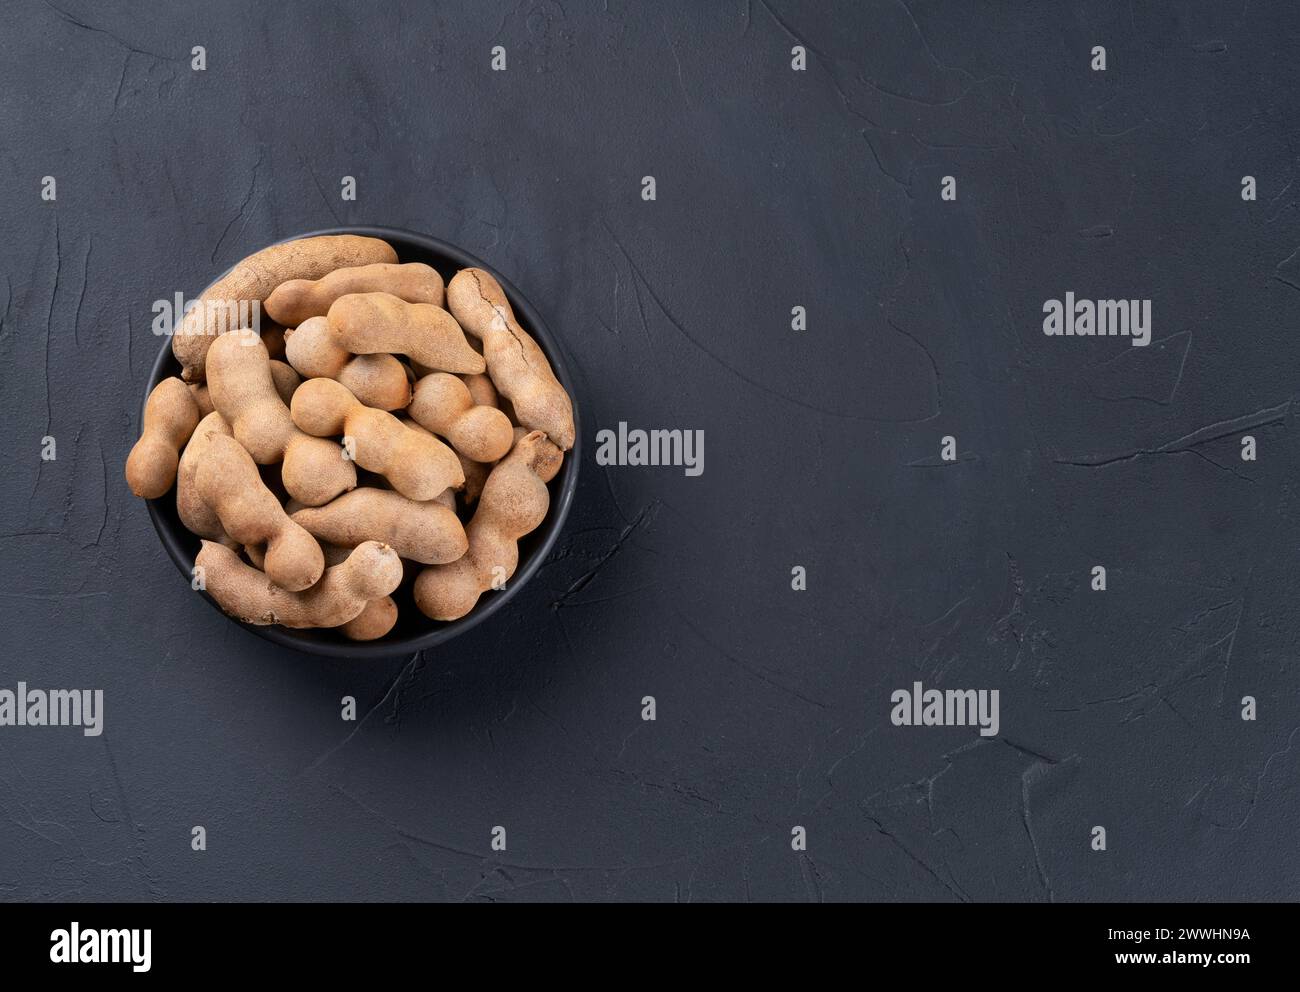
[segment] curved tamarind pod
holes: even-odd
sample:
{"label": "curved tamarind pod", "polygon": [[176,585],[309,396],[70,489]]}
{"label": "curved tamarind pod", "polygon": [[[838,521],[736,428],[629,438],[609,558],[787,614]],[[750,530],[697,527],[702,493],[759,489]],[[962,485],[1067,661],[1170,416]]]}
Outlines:
{"label": "curved tamarind pod", "polygon": [[177,476],[177,509],[179,518],[186,528],[196,535],[228,546],[234,542],[225,531],[218,516],[199,493],[196,479],[198,468],[205,458],[211,436],[215,434],[230,436],[230,428],[220,414],[213,410],[200,421],[181,456]]}
{"label": "curved tamarind pod", "polygon": [[266,544],[265,563],[266,577],[288,591],[298,591],[310,587],[319,580],[324,569],[323,553],[313,537],[285,514],[279,502],[263,483],[252,459],[236,439],[212,431],[207,438],[207,450],[198,466],[196,481],[199,494],[218,517],[224,530],[235,540],[246,545]]}
{"label": "curved tamarind pod", "polygon": [[287,281],[276,288],[265,301],[264,309],[274,320],[295,327],[311,318],[325,315],[335,300],[344,295],[377,292],[388,293],[410,303],[426,303],[441,307],[444,301],[444,282],[437,270],[423,263],[390,264],[378,263],[369,265],[341,268],[314,280],[299,279]]}
{"label": "curved tamarind pod", "polygon": [[401,581],[403,573],[401,561],[395,551],[376,542],[368,542],[353,550],[345,561],[326,570],[320,581],[306,591],[290,592],[268,580],[268,576],[240,560],[236,552],[205,540],[195,563],[204,569],[205,589],[228,614],[255,625],[281,624],[286,627],[337,627],[354,619],[364,611],[369,602],[390,595]]}
{"label": "curved tamarind pod", "polygon": [[250,329],[240,329],[220,336],[213,343],[207,354],[206,368],[209,393],[213,406],[229,424],[234,438],[239,441],[258,464],[271,464],[282,460],[285,447],[295,430],[288,408],[277,393],[267,351],[260,338]]}
{"label": "curved tamarind pod", "polygon": [[416,384],[408,410],[409,416],[431,431],[445,438],[459,454],[478,462],[494,462],[503,457],[513,445],[512,425],[506,415],[494,406],[476,405],[466,384],[454,374],[435,372],[420,379]]}
{"label": "curved tamarind pod", "polygon": [[541,476],[556,470],[553,466],[559,450],[541,431],[531,431],[521,438],[510,452],[492,471],[480,497],[478,509],[466,529],[469,547],[464,556],[454,562],[425,568],[415,580],[414,595],[418,608],[432,619],[447,621],[461,618],[472,610],[484,592],[511,578],[518,564],[518,540],[542,524],[549,508],[549,491]]}
{"label": "curved tamarind pod", "polygon": [[294,278],[317,279],[340,267],[398,261],[393,247],[380,239],[350,235],[333,235],[301,239],[267,247],[245,258],[203,293],[182,319],[172,339],[173,353],[183,368],[182,377],[187,383],[204,380],[206,356],[213,342],[226,331],[234,330],[240,311],[249,312],[253,303],[261,304],[277,286]]}
{"label": "curved tamarind pod", "polygon": [[[300,375],[287,363],[273,357],[269,361],[274,386],[283,403],[288,404],[291,400],[293,393],[302,380]],[[201,416],[205,416],[214,410],[208,385],[204,383],[191,383],[188,387],[197,405]],[[283,342],[280,350],[283,354]]]}
{"label": "curved tamarind pod", "polygon": [[457,273],[447,287],[448,307],[466,332],[481,340],[489,374],[498,391],[512,403],[519,425],[545,432],[563,451],[573,447],[575,429],[571,399],[555,376],[543,351],[518,323],[502,288],[490,274],[478,268],[467,268]]}
{"label": "curved tamarind pod", "polygon": [[393,548],[401,557],[425,564],[437,564],[453,561],[463,555],[469,545],[465,531],[453,509],[448,509],[439,497],[427,502],[413,501],[397,492],[365,487],[346,493],[322,507],[300,509],[290,517],[318,539],[340,545],[355,546],[368,540],[378,540]]}
{"label": "curved tamarind pod", "polygon": [[477,373],[486,370],[485,359],[469,345],[460,326],[448,312],[432,304],[408,303],[388,293],[364,293],[341,296],[329,308],[328,323],[336,345],[354,354],[392,353],[405,355],[413,361],[429,368],[451,372]]}
{"label": "curved tamarind pod", "polygon": [[307,505],[320,505],[356,486],[356,467],[342,456],[340,447],[319,437],[310,437],[295,427],[288,408],[276,391],[272,367],[261,339],[251,330],[244,329],[223,335],[211,346],[207,358],[209,392],[215,409],[225,418],[235,439],[240,442],[259,465],[283,461],[282,479],[289,494]]}
{"label": "curved tamarind pod", "polygon": [[125,476],[133,494],[151,500],[163,496],[175,482],[181,450],[189,440],[200,419],[199,408],[180,378],[171,377],[162,380],[151,392],[145,406],[141,435],[129,454],[125,467]]}
{"label": "curved tamarind pod", "polygon": [[341,382],[365,405],[388,411],[404,408],[410,403],[411,388],[406,369],[401,362],[390,354],[353,355],[335,342],[325,317],[312,317],[286,335],[286,353],[292,366],[305,376],[331,378]]}
{"label": "curved tamarind pod", "polygon": [[464,477],[454,453],[435,437],[412,430],[390,414],[364,405],[344,386],[332,379],[319,378],[306,381],[294,395],[291,411],[294,423],[306,433],[318,437],[345,435],[345,445],[357,466],[384,476],[399,493],[417,501],[432,500],[448,487],[458,488],[464,484]]}

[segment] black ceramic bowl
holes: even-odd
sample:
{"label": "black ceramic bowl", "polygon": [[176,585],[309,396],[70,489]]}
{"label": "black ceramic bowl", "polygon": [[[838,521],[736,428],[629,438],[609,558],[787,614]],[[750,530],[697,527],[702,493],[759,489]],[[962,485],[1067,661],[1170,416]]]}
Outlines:
{"label": "black ceramic bowl", "polygon": [[[370,642],[351,642],[335,630],[302,630],[242,624],[250,631],[277,644],[318,655],[353,658],[380,657],[413,652],[441,644],[479,624],[504,607],[531,578],[554,545],[570,509],[577,483],[581,430],[574,385],[557,346],[534,307],[505,277],[481,260],[455,246],[424,235],[383,227],[340,227],[295,235],[285,241],[316,235],[351,234],[381,238],[392,244],[401,262],[423,262],[437,269],[447,282],[460,268],[477,267],[491,273],[500,282],[521,325],[533,336],[547,356],[556,376],[574,400],[575,442],[556,478],[550,483],[551,503],[548,516],[539,528],[521,540],[519,566],[504,590],[486,592],[472,612],[457,621],[441,622],[425,618],[412,601],[409,580],[393,595],[399,606],[399,621],[386,637]],[[188,585],[200,544],[199,539],[184,527],[177,514],[174,487],[165,497],[147,501],[149,512],[162,543]],[[145,398],[162,379],[181,373],[167,337],[154,365],[145,390]],[[220,606],[205,593],[199,594],[220,612]]]}

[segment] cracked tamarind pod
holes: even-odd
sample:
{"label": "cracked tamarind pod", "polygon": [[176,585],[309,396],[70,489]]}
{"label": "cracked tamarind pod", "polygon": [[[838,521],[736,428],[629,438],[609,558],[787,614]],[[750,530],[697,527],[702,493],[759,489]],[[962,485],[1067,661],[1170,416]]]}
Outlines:
{"label": "cracked tamarind pod", "polygon": [[420,501],[432,500],[449,487],[458,488],[464,484],[464,475],[453,452],[435,437],[412,430],[391,414],[365,406],[344,386],[332,379],[316,378],[306,381],[295,393],[291,407],[292,420],[303,432],[318,437],[343,435],[353,461],[363,469],[383,475],[397,491],[410,499]]}
{"label": "cracked tamarind pod", "polygon": [[264,565],[267,578],[288,591],[300,591],[317,583],[325,567],[323,554],[314,537],[285,514],[278,500],[263,483],[254,462],[239,442],[233,438],[214,432],[208,436],[207,448],[197,469],[196,482],[199,494],[216,515],[226,533],[243,545],[266,545]]}
{"label": "cracked tamarind pod", "polygon": [[511,578],[518,564],[518,540],[541,525],[549,509],[549,492],[542,476],[554,477],[561,452],[540,430],[526,433],[492,471],[483,490],[476,513],[466,529],[469,546],[463,557],[451,563],[425,568],[416,579],[413,590],[416,604],[424,614],[435,620],[450,621],[467,615],[474,607],[483,593]]}
{"label": "cracked tamarind pod", "polygon": [[453,561],[462,556],[469,545],[465,531],[454,511],[446,506],[441,497],[425,502],[413,501],[394,491],[363,487],[344,494],[323,507],[301,509],[291,514],[291,519],[302,526],[317,539],[340,545],[355,546],[368,540],[377,540],[390,546],[403,558],[425,564],[439,564]]}
{"label": "cracked tamarind pod", "polygon": [[265,347],[255,333],[247,329],[231,332],[217,339],[208,353],[209,392],[215,409],[225,418],[233,434],[258,464],[273,464],[283,460],[282,479],[288,493],[306,505],[321,505],[357,485],[355,466],[344,457],[338,445],[318,437],[312,437],[295,427],[288,407],[278,395]]}
{"label": "cracked tamarind pod", "polygon": [[277,287],[265,301],[264,309],[274,320],[295,327],[311,318],[326,315],[334,301],[343,295],[377,292],[388,293],[410,303],[426,303],[441,307],[444,301],[444,282],[437,270],[423,263],[390,264],[379,263],[370,265],[341,268],[314,280],[299,279],[286,282]]}
{"label": "cracked tamarind pod", "polygon": [[403,575],[402,563],[395,551],[377,542],[367,542],[355,548],[345,561],[326,570],[318,583],[303,591],[288,591],[268,580],[268,576],[240,560],[235,552],[216,543],[204,541],[195,563],[204,569],[205,588],[225,612],[247,623],[258,625],[278,624],[292,628],[317,627],[339,627],[360,616],[370,602],[388,596],[398,587]]}
{"label": "cracked tamarind pod", "polygon": [[486,369],[485,358],[471,347],[457,321],[445,310],[432,304],[408,303],[390,294],[379,292],[343,295],[331,305],[327,317],[333,345],[353,354],[391,353],[405,355],[414,362],[431,369],[459,373],[480,373]]}
{"label": "cracked tamarind pod", "polygon": [[518,423],[531,429],[543,431],[561,450],[569,450],[574,444],[575,429],[571,399],[555,376],[543,351],[518,323],[502,288],[490,274],[478,268],[466,268],[457,273],[447,287],[448,308],[467,333],[481,340],[489,374],[498,391],[511,402]]}
{"label": "cracked tamarind pod", "polygon": [[145,406],[141,435],[129,454],[125,467],[125,477],[134,495],[148,499],[159,498],[169,491],[176,479],[181,449],[186,445],[200,420],[198,406],[181,380],[173,376],[161,381],[151,392]]}
{"label": "cracked tamarind pod", "polygon": [[[271,357],[270,364],[272,376],[276,391],[287,407],[295,390],[302,380],[301,376],[286,362]],[[205,416],[213,411],[209,388],[206,383],[192,383],[188,387],[196,402],[201,416]]]}
{"label": "cracked tamarind pod", "polygon": [[308,378],[332,378],[343,384],[364,404],[381,410],[390,411],[407,407],[411,397],[411,387],[406,368],[394,355],[383,353],[353,355],[334,341],[326,317],[312,317],[286,334],[286,354],[292,366]]}
{"label": "cracked tamarind pod", "polygon": [[503,457],[510,449],[514,442],[512,425],[507,416],[494,406],[476,405],[466,384],[457,376],[447,373],[435,372],[421,378],[416,384],[408,411],[409,416],[431,431],[445,438],[458,453],[476,462],[494,462]]}
{"label": "cracked tamarind pod", "polygon": [[205,378],[207,353],[215,340],[225,332],[236,329],[239,311],[249,311],[254,303],[259,305],[282,283],[296,279],[317,279],[338,268],[379,263],[397,263],[396,251],[381,239],[351,235],[331,235],[306,238],[270,246],[244,259],[204,292],[184,316],[172,339],[173,354],[183,367],[182,378],[187,382],[200,382]]}

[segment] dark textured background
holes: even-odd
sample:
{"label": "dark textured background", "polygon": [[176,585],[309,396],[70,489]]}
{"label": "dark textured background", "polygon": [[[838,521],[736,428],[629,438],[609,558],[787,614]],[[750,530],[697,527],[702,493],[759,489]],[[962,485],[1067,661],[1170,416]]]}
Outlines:
{"label": "dark textured background", "polygon": [[[1292,402],[1300,287],[1297,161],[1300,9],[1285,3],[790,3],[159,3],[5,0],[0,45],[3,493],[0,686],[103,687],[107,731],[0,729],[0,896],[11,899],[1280,899],[1300,896],[1296,563],[1300,445]],[[506,612],[442,650],[368,665],[324,662],[263,643],[192,597],[121,479],[156,338],[150,303],[203,287],[218,270],[275,238],[341,222],[399,225],[457,242],[503,271],[540,307],[575,368],[588,431],[580,491],[559,551]],[[1153,299],[1155,343],[1043,337],[1041,304],[1067,292]],[[912,683],[1001,690],[1001,736],[890,725],[889,692]],[[705,430],[705,473],[595,465],[594,431],[617,423]],[[942,435],[956,435],[961,462],[937,464]],[[344,694],[355,694],[363,720],[339,721]],[[1109,568],[1108,592],[1088,589],[1093,564]],[[790,71],[793,44],[809,47],[809,71]],[[1259,461],[1238,458],[1243,433],[1258,437]],[[508,827],[508,853],[487,849],[495,824]],[[358,201],[340,202],[340,176],[358,178]],[[1107,46],[1108,71],[1088,70],[1092,45]],[[944,174],[958,177],[958,202],[939,201]],[[791,566],[809,568],[808,591],[790,591]],[[808,307],[808,331],[790,331],[791,306]],[[644,694],[658,697],[658,722],[638,718]],[[190,851],[191,825],[208,828],[207,852]],[[494,44],[507,47],[508,71],[488,71]],[[793,825],[808,827],[808,853],[790,850]],[[1244,174],[1258,177],[1259,202],[1239,198]],[[1259,699],[1258,722],[1238,718],[1246,693]],[[1096,824],[1108,828],[1109,851],[1088,850]],[[191,72],[188,51],[206,45],[208,70]],[[641,176],[657,177],[658,201],[640,200]],[[45,174],[58,178],[57,203],[39,200]],[[58,461],[39,461],[43,435],[57,438]]]}

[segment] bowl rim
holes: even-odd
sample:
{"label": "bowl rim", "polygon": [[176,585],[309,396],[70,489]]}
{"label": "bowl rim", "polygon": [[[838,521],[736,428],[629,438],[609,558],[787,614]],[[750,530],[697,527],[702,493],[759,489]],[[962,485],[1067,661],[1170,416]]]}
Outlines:
{"label": "bowl rim", "polygon": [[[576,492],[582,436],[579,408],[571,374],[560,348],[531,302],[501,273],[481,259],[458,246],[428,235],[394,227],[366,225],[342,225],[296,234],[268,243],[265,247],[311,237],[346,234],[380,238],[392,244],[401,262],[404,244],[451,260],[457,268],[478,267],[496,277],[522,326],[534,337],[546,356],[556,376],[569,395],[573,408],[574,442],[556,479],[551,482],[551,507],[543,524],[534,533],[541,539],[526,560],[522,561],[504,590],[497,591],[462,618],[448,622],[427,620],[436,626],[426,632],[388,640],[388,636],[374,641],[324,641],[307,638],[296,630],[275,625],[251,625],[231,616],[204,590],[199,591],[203,599],[228,620],[273,643],[305,653],[334,658],[374,658],[408,654],[443,644],[475,627],[499,611],[528,583],[552,550],[567,519]],[[162,508],[165,500],[175,501],[175,485],[162,498],[145,500],[153,526],[168,554],[188,584],[191,580],[195,557],[186,547]],[[172,352],[172,334],[167,334],[150,371],[140,409],[141,424],[149,394],[163,378],[179,374],[180,367]],[[204,291],[231,271],[233,265],[215,277]],[[194,541],[198,537],[181,528]]]}

